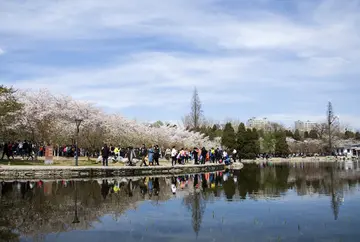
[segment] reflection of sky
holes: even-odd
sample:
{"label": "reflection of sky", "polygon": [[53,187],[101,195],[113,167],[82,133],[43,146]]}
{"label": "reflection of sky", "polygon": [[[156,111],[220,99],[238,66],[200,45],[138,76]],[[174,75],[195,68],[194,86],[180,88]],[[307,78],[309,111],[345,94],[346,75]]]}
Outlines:
{"label": "reflection of sky", "polygon": [[[358,215],[360,204],[360,194],[358,188],[352,193],[345,193],[344,202],[340,207],[339,218],[335,222],[331,204],[331,197],[317,194],[300,196],[294,190],[290,190],[281,197],[275,199],[243,200],[226,201],[223,197],[217,199],[212,202],[207,202],[205,211],[202,218],[200,230],[197,241],[310,241],[353,241],[360,236],[360,230],[356,227],[360,222]],[[136,210],[129,210],[116,221],[111,215],[102,216],[100,223],[93,223],[93,229],[85,231],[74,231],[57,235],[47,235],[47,241],[157,241],[195,241],[196,237],[192,227],[192,213],[183,204],[181,199],[172,199],[158,204],[147,201],[140,204]]]}

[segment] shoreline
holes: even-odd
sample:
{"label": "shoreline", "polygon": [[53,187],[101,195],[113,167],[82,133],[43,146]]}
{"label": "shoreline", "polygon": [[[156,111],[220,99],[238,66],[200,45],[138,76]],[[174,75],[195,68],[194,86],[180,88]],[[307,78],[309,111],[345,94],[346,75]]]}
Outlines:
{"label": "shoreline", "polygon": [[[336,162],[353,161],[357,159],[346,158],[346,160],[333,157],[304,157],[306,158],[300,157],[293,157],[289,158],[270,158],[269,157],[268,162],[275,164],[286,163],[309,163],[326,162],[331,163]],[[261,159],[251,160],[241,160],[241,163],[246,164],[258,164],[266,162],[268,160],[264,159],[260,158]]]}
{"label": "shoreline", "polygon": [[165,175],[186,174],[222,171],[228,168],[223,164],[207,164],[203,165],[186,165],[164,166],[138,167],[140,166],[110,166],[106,167],[88,166],[51,166],[53,165],[45,166],[0,166],[0,180],[19,179],[60,179],[83,178],[103,178],[136,176],[157,175]]}

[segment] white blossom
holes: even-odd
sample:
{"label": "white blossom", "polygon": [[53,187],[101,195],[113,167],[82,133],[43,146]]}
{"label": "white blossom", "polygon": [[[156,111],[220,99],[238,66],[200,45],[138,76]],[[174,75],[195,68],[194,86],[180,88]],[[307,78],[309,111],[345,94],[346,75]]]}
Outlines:
{"label": "white blossom", "polygon": [[91,150],[99,149],[104,142],[118,146],[139,146],[144,143],[149,146],[157,144],[161,147],[165,148],[173,146],[180,148],[204,147],[208,148],[220,146],[219,140],[211,141],[201,133],[188,131],[181,127],[166,125],[162,125],[157,127],[153,127],[126,118],[118,114],[107,114],[90,103],[76,100],[68,96],[56,96],[52,94],[47,90],[40,90],[36,92],[32,91],[21,91],[17,94],[20,102],[24,104],[24,108],[14,126],[20,130],[20,135],[34,142],[40,143],[43,142],[61,145],[68,144],[76,138],[76,130],[75,119],[82,119],[78,140],[80,145]]}

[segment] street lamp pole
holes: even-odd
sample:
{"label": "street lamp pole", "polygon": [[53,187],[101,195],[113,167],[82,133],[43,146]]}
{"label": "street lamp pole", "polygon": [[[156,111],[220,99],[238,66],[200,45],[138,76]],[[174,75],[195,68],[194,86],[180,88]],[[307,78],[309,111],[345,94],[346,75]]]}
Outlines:
{"label": "street lamp pole", "polygon": [[74,181],[75,183],[75,209],[74,218],[72,223],[75,224],[80,223],[78,216],[77,201],[77,188],[76,181]]}
{"label": "street lamp pole", "polygon": [[75,119],[76,127],[77,128],[76,131],[76,136],[75,147],[76,145],[75,152],[75,166],[78,166],[78,141],[79,129],[80,125],[83,120],[81,119]]}

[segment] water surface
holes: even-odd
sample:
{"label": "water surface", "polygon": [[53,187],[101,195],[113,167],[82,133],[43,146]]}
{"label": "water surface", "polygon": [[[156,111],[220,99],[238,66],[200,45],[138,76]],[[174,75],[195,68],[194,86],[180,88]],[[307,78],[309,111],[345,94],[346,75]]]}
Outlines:
{"label": "water surface", "polygon": [[[359,162],[329,164],[285,164],[269,166],[246,165],[242,170],[236,172],[232,171],[171,177],[154,177],[128,178],[70,181],[30,181],[2,182],[0,186],[0,239],[6,241],[188,241],[357,241],[360,237],[360,231],[357,227],[360,222],[360,175]],[[172,193],[172,184],[176,185],[176,194]]]}

